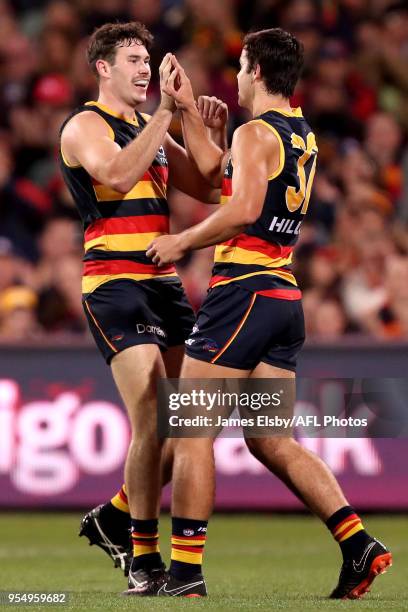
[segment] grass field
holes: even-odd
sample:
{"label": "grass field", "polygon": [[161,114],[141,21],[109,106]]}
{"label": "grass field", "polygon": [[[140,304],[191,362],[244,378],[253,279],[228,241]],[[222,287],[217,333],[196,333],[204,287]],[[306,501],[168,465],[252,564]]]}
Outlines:
{"label": "grass field", "polygon": [[[339,551],[326,530],[318,521],[310,517],[271,517],[263,515],[217,515],[211,520],[205,565],[205,571],[210,597],[201,600],[153,598],[123,598],[118,595],[126,586],[125,579],[118,569],[114,570],[109,558],[96,547],[89,548],[83,538],[77,538],[79,514],[0,514],[0,591],[69,592],[69,601],[67,605],[27,606],[8,606],[4,609],[57,610],[174,610],[195,609],[219,612],[229,611],[287,610],[299,612],[305,610],[408,610],[408,522],[406,517],[378,516],[367,517],[365,523],[368,530],[392,548],[395,564],[385,576],[380,576],[374,583],[372,592],[362,601],[332,601],[327,599],[327,595],[336,582],[341,561]],[[166,516],[162,521],[161,549],[167,561],[169,556],[168,544],[170,521]]]}

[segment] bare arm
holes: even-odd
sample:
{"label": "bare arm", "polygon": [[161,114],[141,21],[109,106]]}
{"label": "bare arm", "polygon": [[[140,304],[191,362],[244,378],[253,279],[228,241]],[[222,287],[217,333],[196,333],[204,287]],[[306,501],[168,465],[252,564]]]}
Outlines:
{"label": "bare arm", "polygon": [[242,232],[247,226],[255,222],[261,214],[268,185],[268,179],[279,166],[280,158],[279,144],[275,135],[265,127],[256,123],[248,123],[241,127],[235,132],[232,148],[232,154],[234,162],[234,168],[232,188],[233,192],[231,199],[203,222],[177,235],[163,236],[153,241],[147,253],[155,263],[161,265],[178,260],[189,250],[204,248],[227,240]]}
{"label": "bare arm", "polygon": [[183,135],[186,148],[189,154],[193,159],[203,177],[214,187],[220,187],[222,180],[222,165],[224,150],[209,138],[207,130],[200,113],[195,103],[194,96],[190,82],[185,72],[173,55],[172,61],[175,68],[169,77],[167,82],[164,87],[165,91],[174,98],[178,108],[182,111],[182,119]]}
{"label": "bare arm", "polygon": [[169,183],[181,191],[199,200],[209,203],[219,203],[220,199],[220,189],[212,187],[204,178],[193,161],[189,157],[185,149],[175,142],[172,137],[167,134],[164,145],[169,164]]}
{"label": "bare arm", "polygon": [[[161,104],[139,136],[122,149],[113,140],[109,126],[100,116],[91,111],[78,114],[65,126],[61,139],[61,148],[68,163],[75,165],[81,164],[92,177],[122,193],[128,192],[140,179],[151,164],[164,140],[172,118],[173,102],[167,95],[163,95]],[[165,56],[160,69],[161,80],[167,79],[171,69],[170,56]]]}

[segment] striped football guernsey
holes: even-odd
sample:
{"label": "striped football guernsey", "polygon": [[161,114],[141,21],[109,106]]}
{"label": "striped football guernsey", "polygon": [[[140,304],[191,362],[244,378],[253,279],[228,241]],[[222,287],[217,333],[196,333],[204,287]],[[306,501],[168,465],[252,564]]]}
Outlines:
{"label": "striped football guernsey", "polygon": [[[315,137],[303,116],[300,107],[289,112],[271,109],[251,121],[263,124],[276,135],[280,148],[280,161],[278,169],[268,179],[268,188],[260,217],[242,233],[232,239],[216,246],[212,276],[209,287],[215,287],[234,282],[255,293],[280,299],[294,300],[302,297],[291,268],[293,248],[298,239],[301,225],[308,208],[312,185],[316,169],[317,149]],[[233,159],[229,158],[222,184],[221,203],[227,202],[232,194]]]}
{"label": "striped football guernsey", "polygon": [[[88,294],[104,283],[116,279],[131,279],[135,281],[160,278],[175,279],[177,275],[174,264],[158,268],[146,255],[146,248],[154,238],[169,231],[169,212],[166,196],[168,173],[168,165],[164,149],[160,147],[153,162],[144,175],[127,194],[123,194],[97,181],[81,166],[73,166],[68,164],[61,149],[60,158],[62,174],[77,207],[84,226],[84,264],[82,290],[84,294]],[[74,111],[65,121],[61,128],[76,114],[86,111],[93,111],[100,115],[108,125],[110,136],[122,149],[141,133],[146,124],[146,118],[136,111],[134,121],[126,120],[107,107],[97,102],[89,102]]]}

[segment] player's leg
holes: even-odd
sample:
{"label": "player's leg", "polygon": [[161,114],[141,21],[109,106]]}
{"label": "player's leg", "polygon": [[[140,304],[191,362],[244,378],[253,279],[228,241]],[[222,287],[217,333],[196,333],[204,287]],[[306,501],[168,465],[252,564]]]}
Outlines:
{"label": "player's leg", "polygon": [[[131,559],[131,546],[129,536],[131,526],[126,484],[123,483],[117,493],[106,503],[98,506],[86,514],[82,520],[79,535],[87,537],[92,544],[97,544],[107,552],[114,559],[115,567],[121,567],[127,577]],[[171,347],[162,354],[167,378],[178,378],[184,354],[184,345]],[[173,451],[170,443],[165,442],[162,452],[162,486],[166,485],[171,479]]]}
{"label": "player's leg", "polygon": [[[278,477],[325,523],[340,546],[343,556],[343,565],[338,585],[331,594],[331,598],[358,598],[365,594],[377,574],[383,573],[392,562],[391,554],[385,547],[366,532],[359,516],[347,501],[336,479],[326,464],[316,455],[303,447],[291,437],[267,437],[246,439],[247,445],[253,455]],[[264,363],[260,363],[251,375],[251,378],[294,378],[294,372]],[[275,360],[280,361],[277,355]]]}
{"label": "player's leg", "polygon": [[[171,562],[169,570],[170,579],[159,591],[158,595],[175,594],[190,596],[206,596],[206,588],[202,572],[202,560],[207,531],[208,522],[213,508],[215,492],[215,471],[213,447],[213,438],[210,434],[208,437],[173,438],[174,456],[172,488],[172,537]],[[190,379],[210,379],[241,378],[249,376],[248,371],[212,364],[185,356],[180,378],[186,380],[186,386],[179,389],[188,393]]]}
{"label": "player's leg", "polygon": [[[277,476],[320,518],[325,522],[336,510],[348,504],[335,478],[325,463],[316,455],[303,447],[291,437],[272,437],[246,439],[247,445],[252,454]],[[273,366],[266,363],[260,363],[251,374],[251,378],[275,379],[295,378],[295,372]]]}
{"label": "player's leg", "polygon": [[133,546],[133,559],[129,574],[129,588],[134,588],[148,581],[152,584],[161,584],[164,578],[164,566],[160,554],[158,536],[158,523],[160,506],[162,441],[157,437],[157,412],[156,389],[157,380],[165,375],[165,369],[159,347],[154,344],[132,346],[117,355],[112,359],[112,374],[127,410],[131,426],[131,440],[125,467],[125,482],[128,495]]}
{"label": "player's leg", "polygon": [[[170,581],[160,590],[159,595],[166,595],[168,591],[182,595],[206,595],[206,590],[201,571],[202,554],[207,532],[207,523],[213,507],[215,483],[215,475],[213,449],[214,429],[209,435],[201,437],[173,439],[174,449],[172,520],[172,547],[170,571]],[[253,295],[235,286],[227,286],[211,290],[198,313],[197,321],[186,344],[187,355],[184,361],[181,375],[182,391],[188,391],[192,384],[190,379],[202,381],[207,386],[207,379],[247,378],[253,366],[252,357],[254,342],[247,324],[252,316]],[[242,338],[247,353],[242,358],[236,338]]]}

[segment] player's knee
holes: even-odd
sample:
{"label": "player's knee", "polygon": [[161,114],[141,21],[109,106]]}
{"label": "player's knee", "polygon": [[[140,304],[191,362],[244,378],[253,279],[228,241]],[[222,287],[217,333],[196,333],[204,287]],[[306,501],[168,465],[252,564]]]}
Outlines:
{"label": "player's knee", "polygon": [[269,461],[274,460],[279,460],[279,458],[286,454],[289,446],[291,446],[294,440],[290,438],[270,437],[264,438],[246,438],[246,442],[248,449],[254,457],[262,461],[263,458],[267,457]]}
{"label": "player's knee", "polygon": [[193,457],[196,462],[205,457],[212,456],[213,452],[213,441],[208,438],[179,438],[172,440],[172,449],[174,454],[175,460],[187,459],[191,463]]}

